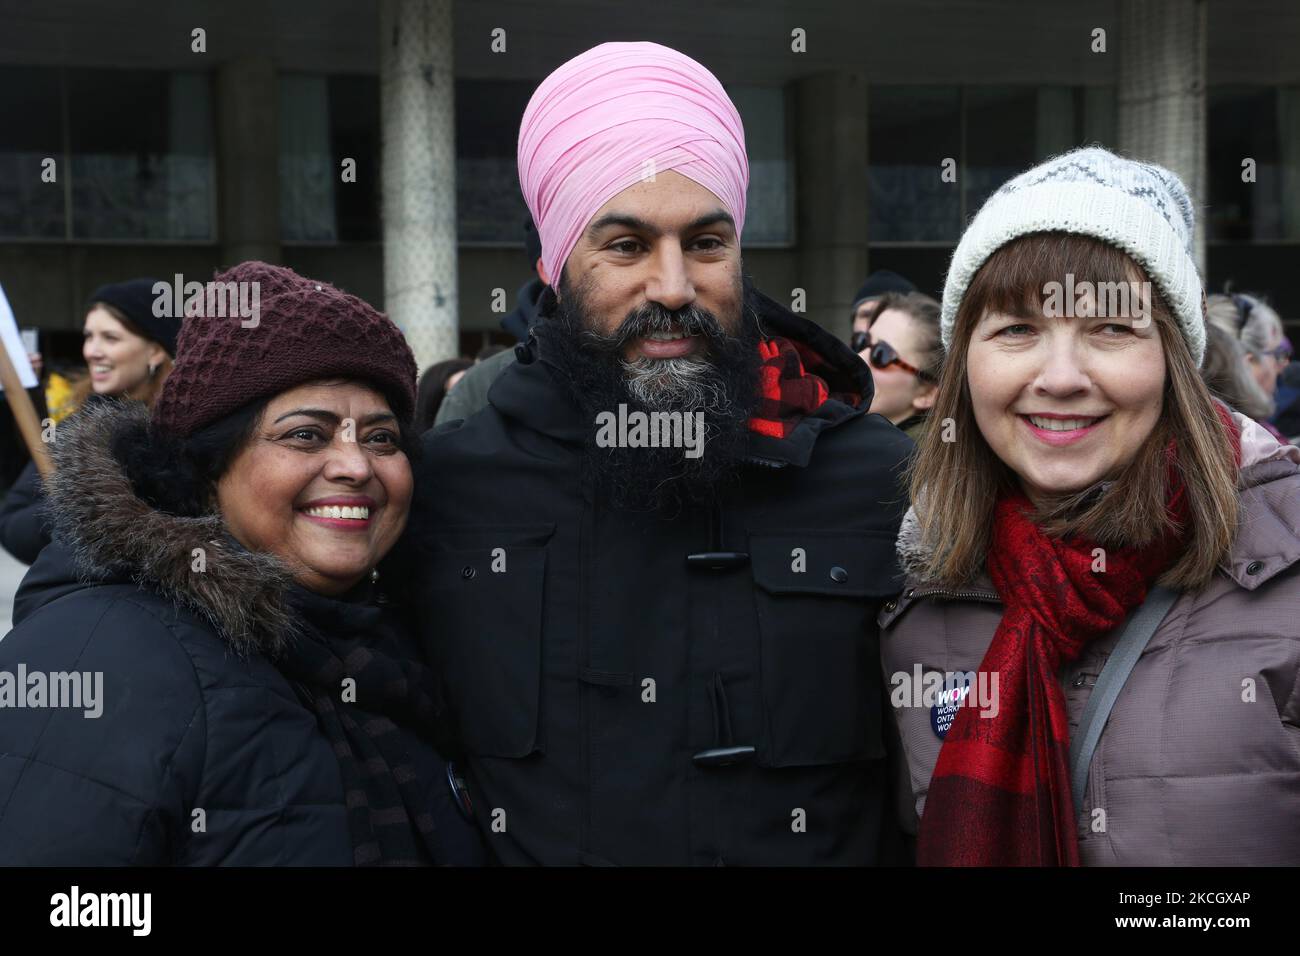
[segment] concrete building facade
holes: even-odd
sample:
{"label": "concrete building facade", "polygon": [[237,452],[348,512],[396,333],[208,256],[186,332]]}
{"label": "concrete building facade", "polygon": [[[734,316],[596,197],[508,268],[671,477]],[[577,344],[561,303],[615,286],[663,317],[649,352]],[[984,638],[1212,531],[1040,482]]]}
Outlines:
{"label": "concrete building facade", "polygon": [[870,269],[894,268],[936,295],[962,225],[1001,182],[1052,153],[1094,141],[1169,165],[1186,179],[1202,210],[1203,268],[1212,291],[1224,285],[1268,294],[1287,320],[1300,318],[1300,85],[1300,6],[1285,0],[1112,0],[1072,4],[1021,0],[750,0],[637,2],[424,0],[172,3],[114,11],[90,0],[55,0],[31,6],[0,1],[0,279],[21,325],[41,327],[53,352],[76,352],[86,296],[100,283],[144,274],[202,280],[233,262],[259,257],[332,282],[392,312],[411,338],[422,364],[506,338],[497,323],[528,276],[514,154],[519,117],[535,84],[564,59],[607,39],[650,39],[676,47],[707,64],[727,86],[745,121],[752,171],[744,262],[758,286],[785,302],[802,290],[810,317],[845,334],[852,294]]}

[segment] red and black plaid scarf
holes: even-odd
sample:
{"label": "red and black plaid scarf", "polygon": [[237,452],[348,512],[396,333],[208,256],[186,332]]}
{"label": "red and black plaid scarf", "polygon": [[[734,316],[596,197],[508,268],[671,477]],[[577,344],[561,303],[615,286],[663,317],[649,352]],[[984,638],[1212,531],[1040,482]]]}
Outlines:
{"label": "red and black plaid scarf", "polygon": [[[1076,659],[1087,643],[1118,628],[1131,610],[1143,602],[1153,581],[1170,566],[1180,550],[1181,534],[1167,534],[1143,548],[1107,549],[1105,573],[1093,573],[1093,542],[1049,538],[1025,515],[1031,505],[1021,493],[1000,498],[986,564],[1006,609],[978,672],[998,675],[997,714],[985,717],[971,698],[959,710],[945,739],[930,784],[918,840],[919,865],[1079,865],[1079,855],[1068,762],[1069,734],[1067,711],[1057,675],[1061,667]],[[1181,530],[1188,517],[1186,494],[1175,464],[1176,448],[1169,447],[1169,509]],[[1227,410],[1214,405],[1230,436],[1236,460],[1240,465],[1240,435]]]}
{"label": "red and black plaid scarf", "polygon": [[750,430],[763,435],[780,439],[787,438],[803,418],[814,412],[831,397],[855,408],[861,403],[861,396],[850,391],[832,392],[828,384],[836,372],[816,350],[799,341],[780,337],[775,337],[758,343],[761,360],[759,398],[749,423]]}

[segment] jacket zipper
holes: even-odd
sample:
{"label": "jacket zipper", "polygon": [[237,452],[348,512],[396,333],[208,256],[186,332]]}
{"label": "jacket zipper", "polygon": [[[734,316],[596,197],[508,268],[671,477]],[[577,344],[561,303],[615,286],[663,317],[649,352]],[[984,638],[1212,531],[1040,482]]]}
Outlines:
{"label": "jacket zipper", "polygon": [[1002,603],[1002,599],[994,592],[982,590],[958,590],[938,588],[923,590],[914,587],[904,594],[907,600],[936,596],[948,599],[965,599],[980,600],[995,603]]}

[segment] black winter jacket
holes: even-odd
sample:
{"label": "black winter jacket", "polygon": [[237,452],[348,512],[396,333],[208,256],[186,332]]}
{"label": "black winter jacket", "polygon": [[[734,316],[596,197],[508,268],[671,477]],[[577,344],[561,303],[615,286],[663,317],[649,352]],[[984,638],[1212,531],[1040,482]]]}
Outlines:
{"label": "black winter jacket", "polygon": [[[416,653],[395,608],[377,614],[368,582],[338,599],[311,594],[289,583],[272,558],[247,552],[225,534],[218,518],[190,519],[161,514],[136,497],[111,450],[111,433],[122,417],[148,416],[142,405],[84,411],[60,433],[52,513],[61,537],[44,550],[23,581],[15,603],[15,628],[0,643],[0,703],[5,675],[67,673],[101,674],[97,695],[93,675],[78,708],[0,708],[0,865],[350,865],[353,859],[340,766],[312,713],[264,652],[295,616],[308,629],[366,629],[375,646],[394,653]],[[479,837],[454,806],[442,757],[409,729],[405,734],[442,842],[444,863],[474,864],[485,859]],[[195,548],[204,548],[206,571],[194,573]],[[232,646],[234,634],[255,643],[241,652]]]}
{"label": "black winter jacket", "polygon": [[50,533],[42,511],[45,499],[39,474],[34,463],[29,461],[13,485],[5,494],[0,510],[0,543],[11,555],[26,564],[32,564],[44,547],[50,543]]}
{"label": "black winter jacket", "polygon": [[[41,550],[51,542],[50,524],[44,510],[46,501],[43,484],[34,462],[29,460],[5,496],[0,508],[0,545],[17,559],[28,565],[34,563]],[[80,408],[94,407],[100,404],[118,400],[92,392],[86,398]],[[62,428],[75,420],[75,413],[58,426]]]}
{"label": "black winter jacket", "polygon": [[582,444],[590,428],[556,376],[536,338],[495,382],[484,412],[426,435],[410,534],[423,555],[414,566],[423,637],[444,676],[468,760],[470,791],[489,846],[503,862],[573,865],[866,864],[882,861],[880,846],[893,831],[885,766],[888,738],[875,611],[900,585],[893,543],[907,502],[898,478],[913,443],[880,416],[865,414],[873,391],[868,366],[829,333],[753,291],[748,296],[766,334],[803,340],[833,368],[832,392],[857,392],[857,406],[830,398],[783,440],[752,433],[742,484],[714,511],[687,511],[673,517],[613,510],[590,496],[582,472]]}

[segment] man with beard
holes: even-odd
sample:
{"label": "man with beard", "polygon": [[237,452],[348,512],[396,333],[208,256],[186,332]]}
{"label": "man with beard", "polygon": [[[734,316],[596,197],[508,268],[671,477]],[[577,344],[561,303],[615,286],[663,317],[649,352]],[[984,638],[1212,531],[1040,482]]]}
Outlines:
{"label": "man with beard", "polygon": [[[748,176],[741,119],[717,79],[696,61],[655,43],[606,43],[567,62],[541,84],[524,112],[519,141],[520,182],[543,241],[541,319],[515,363],[492,385],[488,409],[427,436],[408,541],[422,637],[443,678],[462,753],[458,783],[496,854],[505,863],[588,865],[861,864],[895,860],[885,751],[889,735],[875,621],[878,604],[898,588],[893,542],[907,504],[898,479],[912,443],[880,417],[866,415],[873,391],[867,366],[833,336],[762,295],[743,277],[740,247]],[[682,423],[682,429],[610,429],[597,423],[638,418]],[[688,447],[687,418],[703,426],[703,446]]]}

